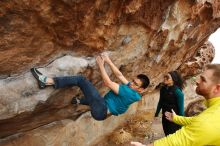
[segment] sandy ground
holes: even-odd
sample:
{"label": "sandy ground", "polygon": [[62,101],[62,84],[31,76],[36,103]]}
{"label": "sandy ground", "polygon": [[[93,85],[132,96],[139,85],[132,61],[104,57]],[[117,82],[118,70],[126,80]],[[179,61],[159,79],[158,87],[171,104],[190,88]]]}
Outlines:
{"label": "sandy ground", "polygon": [[154,135],[153,140],[156,140],[165,136],[163,131],[161,118],[158,120],[154,120],[152,124],[152,130]]}

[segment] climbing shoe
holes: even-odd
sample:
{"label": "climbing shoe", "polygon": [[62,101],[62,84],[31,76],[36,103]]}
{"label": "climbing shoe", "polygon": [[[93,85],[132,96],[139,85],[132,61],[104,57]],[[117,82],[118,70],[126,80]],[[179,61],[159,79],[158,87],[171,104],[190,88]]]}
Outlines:
{"label": "climbing shoe", "polygon": [[41,74],[43,73],[39,72],[36,68],[31,68],[31,72],[32,74],[38,82],[39,87],[40,89],[44,89],[46,87],[46,83],[47,77]]}

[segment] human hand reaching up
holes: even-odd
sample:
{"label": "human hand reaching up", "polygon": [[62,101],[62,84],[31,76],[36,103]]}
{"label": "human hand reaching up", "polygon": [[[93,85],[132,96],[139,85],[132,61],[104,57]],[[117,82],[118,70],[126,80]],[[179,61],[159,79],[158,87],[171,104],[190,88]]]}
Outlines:
{"label": "human hand reaching up", "polygon": [[111,60],[107,54],[102,54],[101,56],[104,61],[109,64],[110,62],[111,64]]}
{"label": "human hand reaching up", "polygon": [[104,61],[101,56],[97,56],[96,59],[96,63],[100,66],[104,66]]}

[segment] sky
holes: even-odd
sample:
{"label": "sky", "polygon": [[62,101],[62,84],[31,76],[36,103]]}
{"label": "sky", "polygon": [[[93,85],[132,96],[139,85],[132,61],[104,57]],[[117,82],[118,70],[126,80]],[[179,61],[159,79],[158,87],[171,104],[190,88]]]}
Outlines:
{"label": "sky", "polygon": [[213,61],[211,62],[214,63],[220,63],[220,27],[218,30],[209,37],[209,40],[213,45],[215,49],[215,56]]}

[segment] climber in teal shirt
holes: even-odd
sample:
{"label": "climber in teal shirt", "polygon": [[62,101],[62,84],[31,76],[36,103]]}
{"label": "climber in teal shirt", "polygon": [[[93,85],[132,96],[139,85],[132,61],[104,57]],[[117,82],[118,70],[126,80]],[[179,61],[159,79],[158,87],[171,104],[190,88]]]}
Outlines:
{"label": "climber in teal shirt", "polygon": [[141,99],[141,95],[137,92],[129,87],[130,86],[130,82],[126,85],[122,85],[124,84],[119,85],[119,90],[118,95],[113,92],[114,91],[110,91],[104,96],[105,100],[105,101],[109,110],[113,115],[117,115],[122,114],[128,110],[129,105],[135,102],[140,100]]}
{"label": "climber in teal shirt", "polygon": [[[71,102],[73,104],[81,104],[90,106],[91,114],[93,118],[100,121],[106,119],[110,115],[119,115],[125,113],[131,104],[142,99],[140,94],[144,89],[148,87],[149,83],[149,79],[145,74],[140,74],[130,82],[126,79],[117,67],[115,66],[107,55],[96,56],[96,61],[99,68],[101,76],[103,80],[104,85],[111,90],[103,97],[99,94],[99,92],[91,82],[82,75],[69,76],[55,77],[48,77],[44,75],[38,70],[32,67],[31,72],[38,82],[39,88],[43,89],[47,86],[52,86],[57,89],[76,86],[80,88],[84,95],[84,97],[80,98],[74,97]],[[118,84],[110,79],[106,71],[104,65],[108,64],[114,74],[123,84]]]}

